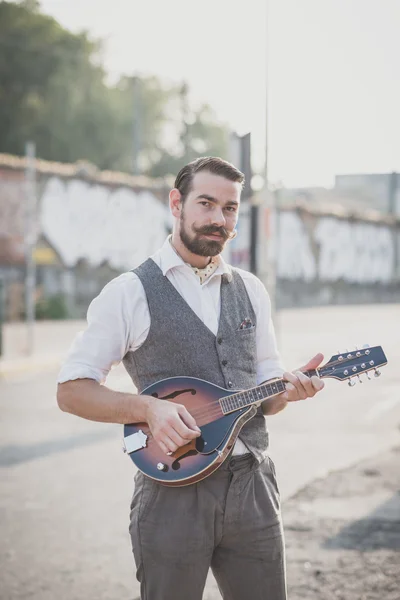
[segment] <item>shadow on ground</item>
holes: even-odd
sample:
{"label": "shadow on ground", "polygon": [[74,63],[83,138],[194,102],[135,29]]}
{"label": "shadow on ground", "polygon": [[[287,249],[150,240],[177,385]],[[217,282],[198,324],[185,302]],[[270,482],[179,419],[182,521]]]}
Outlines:
{"label": "shadow on ground", "polygon": [[364,552],[386,549],[400,551],[400,490],[394,494],[392,498],[380,506],[367,517],[353,522],[345,526],[334,536],[326,540],[323,546],[326,549],[340,549],[357,550]]}
{"label": "shadow on ground", "polygon": [[73,448],[85,446],[96,443],[103,440],[109,439],[115,436],[115,431],[105,431],[96,433],[86,433],[67,437],[63,439],[57,438],[44,442],[40,442],[35,444],[15,445],[8,445],[0,447],[0,467],[11,467],[25,462],[35,460],[47,456],[68,451]]}

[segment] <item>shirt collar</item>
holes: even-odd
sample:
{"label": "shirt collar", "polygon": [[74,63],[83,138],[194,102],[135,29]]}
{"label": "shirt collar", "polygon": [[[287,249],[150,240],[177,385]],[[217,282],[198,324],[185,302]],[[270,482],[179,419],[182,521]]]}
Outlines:
{"label": "shirt collar", "polygon": [[[172,236],[170,234],[159,251],[160,265],[164,277],[167,273],[167,272],[175,268],[191,268],[183,260],[173,247],[170,241]],[[216,258],[218,262],[218,267],[212,276],[219,275],[226,275],[229,282],[232,280],[232,271],[230,266],[226,262],[222,256],[219,254]]]}

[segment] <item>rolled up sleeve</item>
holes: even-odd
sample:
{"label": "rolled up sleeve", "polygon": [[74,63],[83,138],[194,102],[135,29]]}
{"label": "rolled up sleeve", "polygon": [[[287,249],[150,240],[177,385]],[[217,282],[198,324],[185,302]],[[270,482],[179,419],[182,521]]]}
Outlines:
{"label": "rolled up sleeve", "polygon": [[91,303],[87,313],[87,328],[78,334],[73,342],[66,359],[62,366],[57,379],[58,384],[71,380],[85,378],[94,379],[100,383],[104,383],[111,368],[119,363],[125,355],[131,343],[131,312],[128,308],[127,289],[126,283],[128,274],[124,274],[111,281]]}

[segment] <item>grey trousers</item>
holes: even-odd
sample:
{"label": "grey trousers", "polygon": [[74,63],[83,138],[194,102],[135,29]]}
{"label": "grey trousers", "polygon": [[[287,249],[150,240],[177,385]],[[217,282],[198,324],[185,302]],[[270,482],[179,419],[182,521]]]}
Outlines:
{"label": "grey trousers", "polygon": [[135,476],[135,489],[131,506],[130,532],[138,579],[141,584],[141,600],[201,600],[210,566],[224,600],[286,600],[286,592],[284,542],[281,522],[279,494],[273,463],[268,456],[260,465],[251,454],[228,459],[217,471],[201,482],[180,488],[169,488],[156,483],[139,472]]}

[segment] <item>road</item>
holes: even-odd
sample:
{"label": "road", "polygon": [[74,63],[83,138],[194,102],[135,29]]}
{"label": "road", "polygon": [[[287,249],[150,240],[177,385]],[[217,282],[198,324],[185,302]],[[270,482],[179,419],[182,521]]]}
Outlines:
{"label": "road", "polygon": [[[138,587],[134,577],[128,534],[128,511],[134,473],[132,463],[121,451],[121,426],[84,421],[59,411],[55,399],[56,370],[37,373],[30,371],[0,382],[0,470],[1,474],[0,505],[1,516],[0,577],[2,584],[1,600],[88,600],[131,600],[138,596]],[[324,473],[350,465],[398,444],[400,439],[399,346],[400,305],[376,305],[293,310],[282,311],[277,318],[278,339],[285,364],[290,369],[302,366],[317,351],[323,351],[327,359],[339,349],[354,349],[354,344],[382,345],[390,362],[382,370],[382,377],[351,387],[335,380],[327,380],[325,390],[316,398],[290,405],[284,412],[268,420],[271,437],[271,453],[276,463],[283,500],[287,499],[307,483]],[[131,389],[131,384],[119,366],[110,374],[108,386],[122,390]],[[203,599],[219,598],[211,576]]]}

